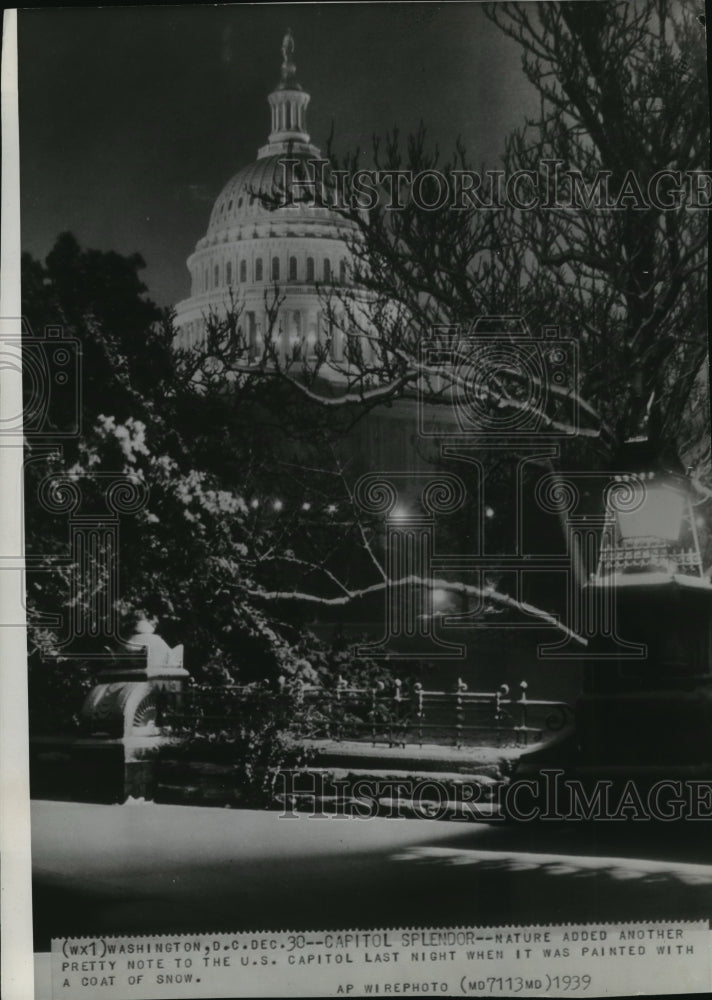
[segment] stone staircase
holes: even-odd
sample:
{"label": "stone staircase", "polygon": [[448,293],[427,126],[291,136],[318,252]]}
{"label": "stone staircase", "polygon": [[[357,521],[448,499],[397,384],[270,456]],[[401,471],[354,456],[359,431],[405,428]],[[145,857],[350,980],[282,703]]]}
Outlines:
{"label": "stone staircase", "polygon": [[[422,746],[387,747],[357,741],[306,741],[301,748],[307,755],[308,765],[285,769],[276,774],[272,790],[272,805],[288,814],[349,815],[361,818],[373,816],[411,816],[433,818],[485,819],[493,812],[496,786],[505,780],[514,761],[521,751],[514,748]],[[161,762],[156,772],[155,801],[166,804],[196,804],[229,807],[244,805],[239,767],[235,765],[167,759]]]}

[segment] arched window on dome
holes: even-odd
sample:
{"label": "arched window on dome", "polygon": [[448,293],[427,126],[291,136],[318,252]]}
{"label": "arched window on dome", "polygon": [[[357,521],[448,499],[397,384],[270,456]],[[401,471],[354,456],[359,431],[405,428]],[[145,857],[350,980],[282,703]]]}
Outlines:
{"label": "arched window on dome", "polygon": [[260,283],[263,279],[263,262],[261,258],[257,258],[255,262],[255,281]]}
{"label": "arched window on dome", "polygon": [[331,264],[330,259],[326,258],[323,265],[323,278],[324,282],[331,282]]}
{"label": "arched window on dome", "polygon": [[306,350],[308,358],[312,359],[317,356],[317,345],[319,341],[318,332],[318,317],[310,320],[306,335]]}
{"label": "arched window on dome", "polygon": [[327,348],[331,360],[338,363],[344,361],[343,342],[343,337],[340,330],[334,323],[330,311],[326,311],[320,310],[317,315],[317,326],[319,343]]}
{"label": "arched window on dome", "polygon": [[315,277],[314,259],[312,257],[308,257],[306,264],[306,280],[309,282],[313,282]]}
{"label": "arched window on dome", "polygon": [[342,285],[346,283],[346,274],[347,268],[346,259],[342,258],[339,265],[339,281]]}
{"label": "arched window on dome", "polygon": [[219,285],[219,265],[216,264],[214,268],[214,287],[218,287]]}
{"label": "arched window on dome", "polygon": [[297,281],[297,258],[292,255],[289,259],[289,281]]}
{"label": "arched window on dome", "polygon": [[335,324],[330,322],[331,351],[330,351],[332,360],[337,363],[344,362],[344,342],[345,336],[343,331]]}
{"label": "arched window on dome", "polygon": [[204,290],[207,291],[209,290],[209,271],[207,267],[206,266],[204,273]]}
{"label": "arched window on dome", "polygon": [[271,276],[273,281],[279,281],[280,277],[280,264],[279,257],[276,256],[272,258],[271,271]]}
{"label": "arched window on dome", "polygon": [[240,263],[239,279],[241,283],[245,283],[247,279],[247,265],[246,260],[243,259]]}
{"label": "arched window on dome", "polygon": [[226,265],[226,283],[229,287],[232,283],[232,262],[228,261]]}
{"label": "arched window on dome", "polygon": [[288,333],[289,355],[292,360],[298,360],[302,355],[302,319],[300,311],[294,311],[290,317],[289,313],[287,318],[288,326]]}
{"label": "arched window on dome", "polygon": [[256,360],[257,356],[258,344],[257,331],[256,316],[254,312],[250,311],[247,315],[248,341],[249,353],[250,362]]}

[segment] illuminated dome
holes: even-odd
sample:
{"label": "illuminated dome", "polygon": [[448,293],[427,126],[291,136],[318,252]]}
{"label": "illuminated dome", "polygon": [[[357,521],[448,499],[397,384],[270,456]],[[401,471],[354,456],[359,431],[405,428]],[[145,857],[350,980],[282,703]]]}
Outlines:
{"label": "illuminated dome", "polygon": [[323,229],[325,223],[330,223],[335,227],[334,236],[349,227],[344,219],[331,210],[313,205],[310,193],[302,194],[302,202],[282,208],[274,207],[277,199],[292,202],[293,179],[314,180],[314,168],[309,162],[322,157],[318,147],[311,147],[312,153],[287,149],[282,152],[263,156],[234,175],[220,193],[212,210],[206,236],[197,246],[238,238],[257,223],[266,221],[272,224],[285,220],[307,224],[316,222],[318,229]]}
{"label": "illuminated dome", "polygon": [[269,322],[275,335],[274,316],[270,320],[264,295],[271,289],[279,288],[280,302],[277,327],[285,352],[291,352],[298,341],[313,346],[319,338],[329,336],[334,360],[339,361],[344,353],[343,336],[330,326],[324,310],[323,289],[334,284],[349,284],[350,258],[346,241],[354,226],[332,209],[314,204],[313,189],[301,187],[292,198],[294,180],[315,180],[314,161],[324,159],[306,131],[306,111],[310,98],[297,81],[293,57],[295,42],[288,31],[282,45],[281,80],[268,98],[271,110],[271,131],[255,162],[239,170],[225,185],[214,204],[205,236],[199,240],[187,263],[191,278],[191,296],[176,305],[177,346],[187,348],[204,340],[206,316],[212,312],[223,316],[234,301],[241,308],[246,336],[257,354]]}

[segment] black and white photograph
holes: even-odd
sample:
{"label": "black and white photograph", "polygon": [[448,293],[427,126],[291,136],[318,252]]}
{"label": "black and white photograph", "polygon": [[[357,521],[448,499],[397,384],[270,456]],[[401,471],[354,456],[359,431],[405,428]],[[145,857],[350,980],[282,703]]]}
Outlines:
{"label": "black and white photograph", "polygon": [[707,316],[709,212],[712,201],[705,5],[699,0],[452,2],[35,7],[5,12],[3,39],[3,213],[0,395],[3,931],[4,995],[10,1000],[135,1000],[277,996],[621,996],[712,991],[712,464]]}

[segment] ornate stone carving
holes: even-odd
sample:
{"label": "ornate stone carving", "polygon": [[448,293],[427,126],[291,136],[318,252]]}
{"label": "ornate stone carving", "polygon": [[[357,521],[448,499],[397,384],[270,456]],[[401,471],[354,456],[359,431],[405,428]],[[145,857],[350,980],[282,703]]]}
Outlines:
{"label": "ornate stone carving", "polygon": [[155,622],[140,617],[135,633],[102,672],[99,681],[86,698],[81,713],[84,726],[91,734],[119,738],[135,735],[158,735],[157,723],[158,697],[159,691],[179,695],[188,673],[183,667],[183,644],[171,648],[155,631]]}

